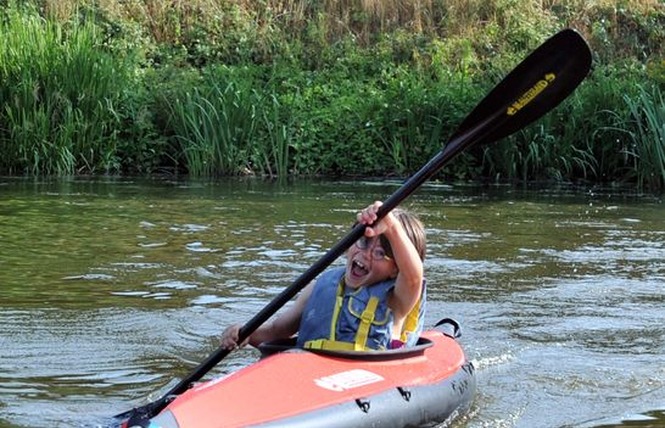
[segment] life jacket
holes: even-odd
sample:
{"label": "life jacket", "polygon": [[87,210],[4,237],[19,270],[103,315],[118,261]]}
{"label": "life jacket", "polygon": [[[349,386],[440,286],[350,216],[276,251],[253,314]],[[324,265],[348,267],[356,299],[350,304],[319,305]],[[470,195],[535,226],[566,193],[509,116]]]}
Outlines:
{"label": "life jacket", "polygon": [[[375,284],[354,289],[346,287],[344,281],[345,268],[335,268],[324,272],[317,280],[302,314],[297,342],[298,346],[311,349],[342,350],[380,350],[389,348],[391,341],[394,317],[387,305],[389,292],[394,288],[395,280],[391,279]],[[415,344],[422,329],[424,317],[424,287],[423,296],[405,320],[400,340],[410,346]]]}

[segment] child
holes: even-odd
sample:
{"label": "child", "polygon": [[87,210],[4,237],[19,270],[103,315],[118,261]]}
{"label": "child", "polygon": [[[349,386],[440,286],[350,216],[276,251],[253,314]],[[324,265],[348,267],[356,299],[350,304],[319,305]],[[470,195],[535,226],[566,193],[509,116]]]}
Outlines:
{"label": "child", "polygon": [[[325,271],[314,281],[305,287],[291,306],[273,320],[262,325],[250,335],[248,342],[255,346],[267,341],[291,337],[298,332],[297,345],[308,349],[349,350],[361,351],[389,349],[415,345],[423,326],[425,295],[425,283],[423,275],[423,262],[425,255],[425,234],[423,225],[414,215],[398,208],[393,210],[375,225],[376,213],[382,203],[377,201],[357,214],[357,222],[367,225],[363,236],[346,253],[347,260],[345,268],[335,268]],[[228,349],[236,348],[240,325],[232,325],[221,334],[221,345]]]}

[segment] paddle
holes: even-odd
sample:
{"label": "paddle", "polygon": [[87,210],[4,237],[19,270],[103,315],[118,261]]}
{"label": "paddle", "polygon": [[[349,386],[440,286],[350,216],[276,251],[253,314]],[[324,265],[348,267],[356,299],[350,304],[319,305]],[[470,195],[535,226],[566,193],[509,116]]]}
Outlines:
{"label": "paddle", "polygon": [[[495,141],[511,134],[537,119],[559,104],[578,86],[588,73],[591,65],[591,53],[585,40],[574,30],[566,29],[551,37],[526,58],[487,95],[465,119],[443,149],[386,200],[377,213],[378,219],[382,218],[460,152],[470,146]],[[287,303],[302,289],[339,257],[364,234],[365,225],[358,224],[341,240],[251,319],[240,329],[239,342],[243,341]],[[143,426],[144,422],[158,414],[178,395],[185,391],[227,355],[231,351],[220,347],[188,375],[162,397],[148,404],[117,415],[116,419],[123,420],[122,427]]]}

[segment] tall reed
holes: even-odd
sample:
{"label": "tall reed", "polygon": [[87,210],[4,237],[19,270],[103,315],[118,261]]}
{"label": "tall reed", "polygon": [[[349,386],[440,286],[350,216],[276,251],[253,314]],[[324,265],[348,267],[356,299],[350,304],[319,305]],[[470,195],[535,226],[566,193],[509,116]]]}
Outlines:
{"label": "tall reed", "polygon": [[291,141],[293,137],[293,127],[292,120],[288,120],[284,123],[283,117],[288,115],[288,112],[284,112],[284,108],[281,104],[277,96],[273,94],[271,97],[272,103],[272,108],[263,112],[264,126],[267,134],[261,139],[257,139],[258,143],[261,147],[257,150],[258,158],[263,161],[261,168],[264,171],[272,178],[276,177],[283,178],[289,176],[289,170]]}
{"label": "tall reed", "polygon": [[231,175],[252,172],[252,166],[249,161],[252,155],[256,127],[260,119],[261,96],[247,84],[247,80],[236,82],[228,80],[213,72],[205,77],[198,87],[186,89],[171,100],[167,100],[171,115],[170,120],[171,126],[179,143],[179,150],[184,159],[187,171],[194,176],[208,176]]}
{"label": "tall reed", "polygon": [[9,173],[53,174],[64,175],[83,172],[109,171],[119,166],[115,156],[116,134],[119,122],[115,109],[125,76],[112,57],[100,49],[102,41],[92,23],[73,23],[66,29],[63,25],[41,18],[36,10],[12,4],[3,11],[4,17],[0,23],[0,102],[5,107],[0,113],[0,120],[5,124],[0,131],[3,155],[0,168]]}
{"label": "tall reed", "polygon": [[634,170],[637,176],[636,181],[640,187],[651,189],[665,189],[665,100],[661,91],[656,85],[650,88],[641,87],[637,97],[624,96],[629,109],[633,125],[629,131],[633,143],[630,148],[626,150],[626,154],[634,163]]}

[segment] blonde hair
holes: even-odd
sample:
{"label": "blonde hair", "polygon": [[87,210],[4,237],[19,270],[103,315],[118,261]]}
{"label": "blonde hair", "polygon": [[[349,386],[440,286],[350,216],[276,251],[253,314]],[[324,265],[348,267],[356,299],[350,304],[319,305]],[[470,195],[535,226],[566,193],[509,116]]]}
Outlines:
{"label": "blonde hair", "polygon": [[[423,223],[420,220],[416,215],[402,208],[396,208],[392,210],[392,214],[399,220],[404,230],[416,249],[421,260],[424,261],[426,254],[426,235]],[[392,256],[392,249],[387,239],[382,235],[379,236],[382,247],[391,258]]]}

